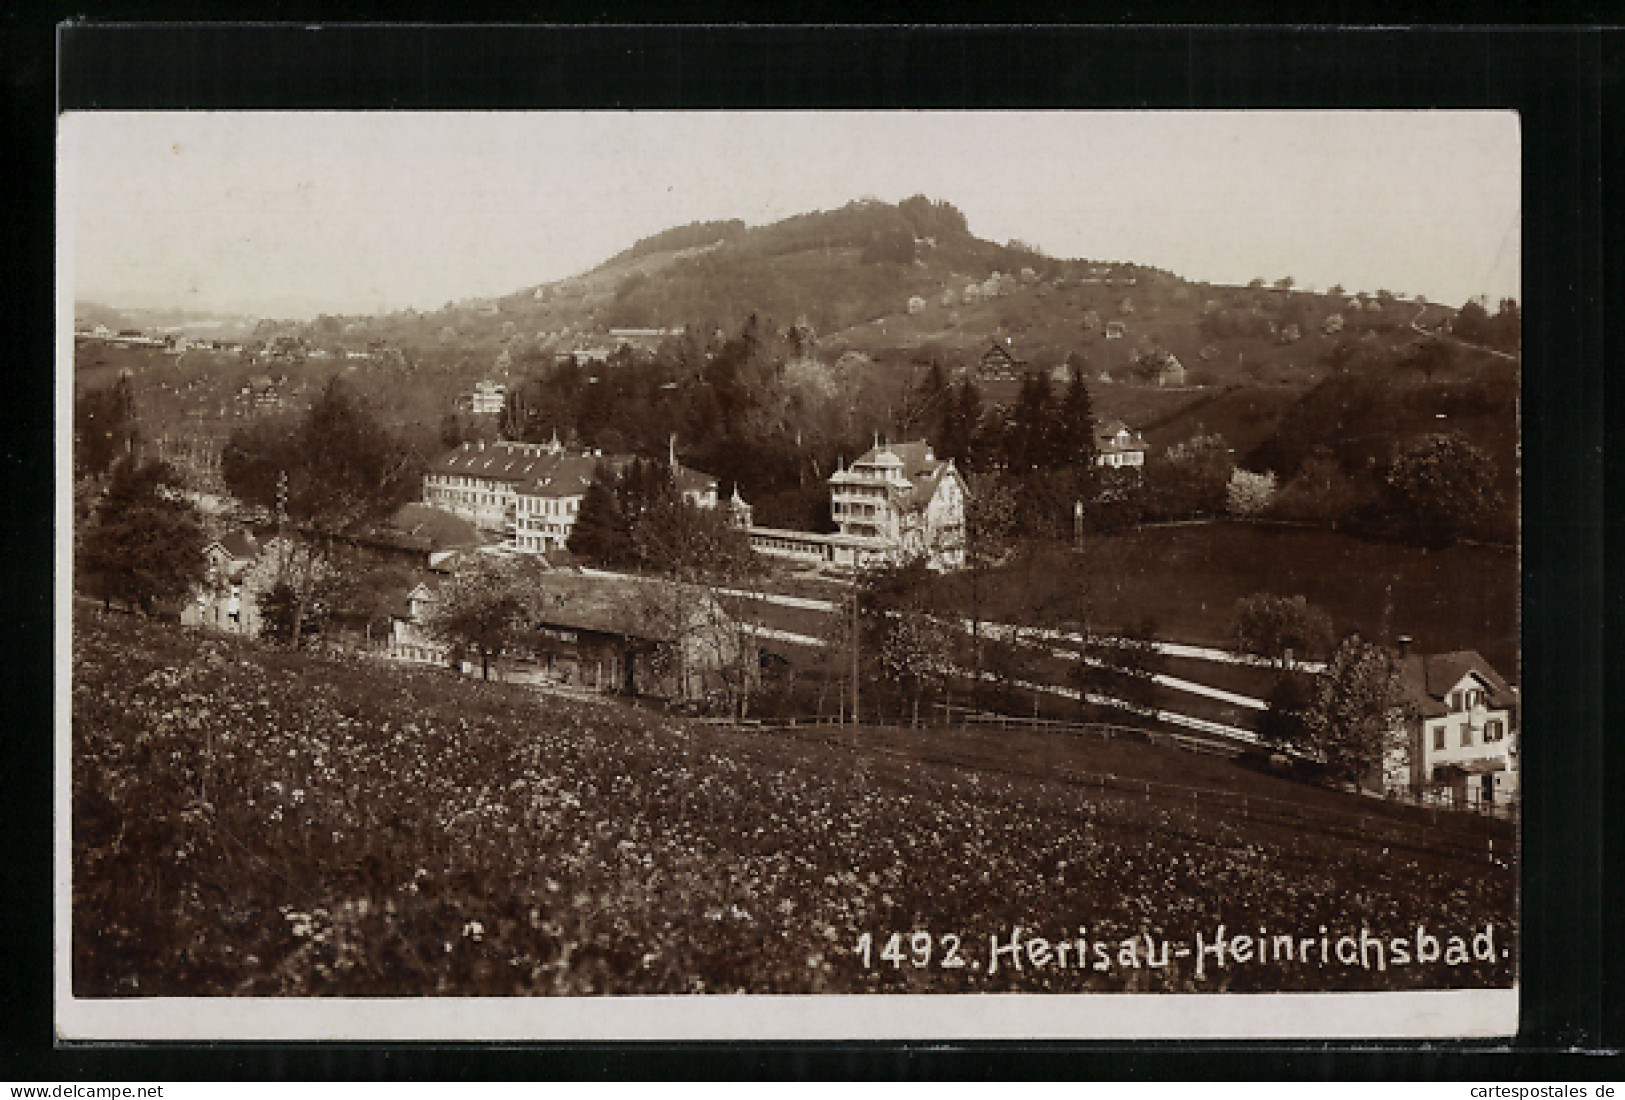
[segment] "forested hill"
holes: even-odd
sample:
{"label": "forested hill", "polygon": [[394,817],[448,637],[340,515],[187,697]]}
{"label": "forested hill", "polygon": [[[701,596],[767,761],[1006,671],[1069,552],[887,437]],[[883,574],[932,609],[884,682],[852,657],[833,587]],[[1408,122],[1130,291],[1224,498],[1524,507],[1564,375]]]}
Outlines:
{"label": "forested hill", "polygon": [[544,313],[575,329],[708,326],[735,329],[752,314],[806,323],[823,333],[842,330],[889,314],[905,313],[911,295],[939,297],[946,288],[982,281],[994,272],[1058,274],[1064,266],[1017,242],[1001,245],[972,236],[964,214],[947,202],[917,196],[894,205],[874,200],[858,200],[834,210],[803,213],[764,226],[748,227],[740,220],[701,222],[673,228],[643,239],[583,276],[529,289],[498,302],[504,311],[542,304]]}
{"label": "forested hill", "polygon": [[[450,302],[432,311],[406,310],[379,316],[325,316],[304,324],[264,322],[260,339],[288,336],[336,356],[381,347],[399,349],[412,364],[458,360],[465,387],[480,373],[506,377],[529,360],[614,351],[626,329],[736,334],[752,319],[779,331],[796,328],[815,340],[820,357],[833,360],[852,350],[879,360],[896,354],[971,363],[996,339],[1025,364],[1048,371],[1076,353],[1093,376],[1148,379],[1168,354],[1179,357],[1197,385],[1313,382],[1315,366],[1334,343],[1355,336],[1402,345],[1452,322],[1456,309],[1381,289],[1315,291],[1256,279],[1246,287],[1209,285],[1127,260],[1051,257],[1017,239],[1000,243],[977,237],[964,214],[950,203],[920,195],[892,204],[868,198],[754,227],[736,219],[678,225],[638,241],[591,270],[562,280],[524,287],[499,297]],[[1119,412],[1145,420],[1145,410]]]}

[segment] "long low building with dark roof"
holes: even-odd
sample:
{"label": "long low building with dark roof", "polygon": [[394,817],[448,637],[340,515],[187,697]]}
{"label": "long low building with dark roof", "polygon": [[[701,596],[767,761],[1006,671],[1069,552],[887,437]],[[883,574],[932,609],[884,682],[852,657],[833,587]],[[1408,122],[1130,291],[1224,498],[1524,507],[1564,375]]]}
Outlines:
{"label": "long low building with dark roof", "polygon": [[[556,441],[546,444],[503,442],[466,443],[435,461],[425,475],[423,502],[462,517],[483,529],[501,533],[509,546],[522,552],[541,553],[564,548],[575,523],[582,499],[600,467],[619,472],[632,462],[631,456],[569,451]],[[687,499],[700,506],[713,507],[718,503],[717,478],[678,465],[674,468],[679,490]]]}

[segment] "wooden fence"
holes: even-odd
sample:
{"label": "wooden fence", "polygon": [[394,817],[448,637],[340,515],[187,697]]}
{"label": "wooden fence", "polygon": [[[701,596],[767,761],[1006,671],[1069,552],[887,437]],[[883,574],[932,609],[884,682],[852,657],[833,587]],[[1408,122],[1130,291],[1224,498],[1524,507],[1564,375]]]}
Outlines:
{"label": "wooden fence", "polygon": [[[1515,806],[1504,816],[1406,800],[1352,795],[1369,800],[1369,807],[1345,809],[1259,795],[1067,769],[1041,776],[1120,803],[1144,803],[1165,810],[1188,810],[1195,818],[1281,829],[1396,851],[1506,866],[1515,848],[1515,830],[1503,816],[1516,817]],[[1210,754],[1235,755],[1239,746],[1213,744],[1217,739],[1108,723],[1076,723],[954,710],[962,712],[950,728],[1000,728],[1172,746]],[[743,727],[769,732],[798,733],[833,742],[833,738],[819,734],[823,728],[841,726],[840,719],[830,716],[743,721]],[[946,757],[940,761],[870,743],[865,751],[923,762],[962,763]],[[903,731],[909,727],[865,725],[869,728]],[[966,763],[981,770],[990,770],[986,763]],[[712,719],[716,724],[735,724],[723,719]]]}

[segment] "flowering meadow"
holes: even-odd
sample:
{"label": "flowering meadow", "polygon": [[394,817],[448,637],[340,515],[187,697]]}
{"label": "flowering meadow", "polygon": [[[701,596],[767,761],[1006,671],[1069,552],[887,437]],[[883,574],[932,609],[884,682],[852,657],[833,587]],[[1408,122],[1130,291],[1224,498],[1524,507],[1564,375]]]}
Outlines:
{"label": "flowering meadow", "polygon": [[[75,622],[73,663],[73,990],[79,996],[230,995],[506,995],[606,993],[1369,989],[1508,986],[1516,972],[1515,870],[1506,865],[1256,824],[1068,782],[1059,767],[993,768],[899,751],[899,739],[953,735],[891,730],[885,750],[857,735],[815,737],[700,724],[615,702],[575,701],[452,675],[280,650],[118,615]],[[1146,966],[1148,951],[1108,967],[991,963],[990,945],[1020,935],[1107,943],[1210,940],[1220,924],[1231,934],[1351,935],[1469,937],[1493,925],[1496,957],[1367,968],[1304,959],[1197,969],[1189,956]],[[941,965],[950,935],[968,966]]]}

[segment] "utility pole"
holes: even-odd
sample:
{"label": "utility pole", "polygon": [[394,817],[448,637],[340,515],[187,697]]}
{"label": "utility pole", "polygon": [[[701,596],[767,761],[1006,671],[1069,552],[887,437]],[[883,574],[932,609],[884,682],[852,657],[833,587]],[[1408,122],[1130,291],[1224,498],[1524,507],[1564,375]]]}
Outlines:
{"label": "utility pole", "polygon": [[854,563],[852,589],[852,657],[851,680],[852,714],[854,727],[859,721],[859,599],[857,561],[858,550],[854,547]]}
{"label": "utility pole", "polygon": [[282,538],[284,534],[287,515],[288,493],[288,480],[286,470],[281,470],[279,474],[277,492],[277,509],[278,539]]}

